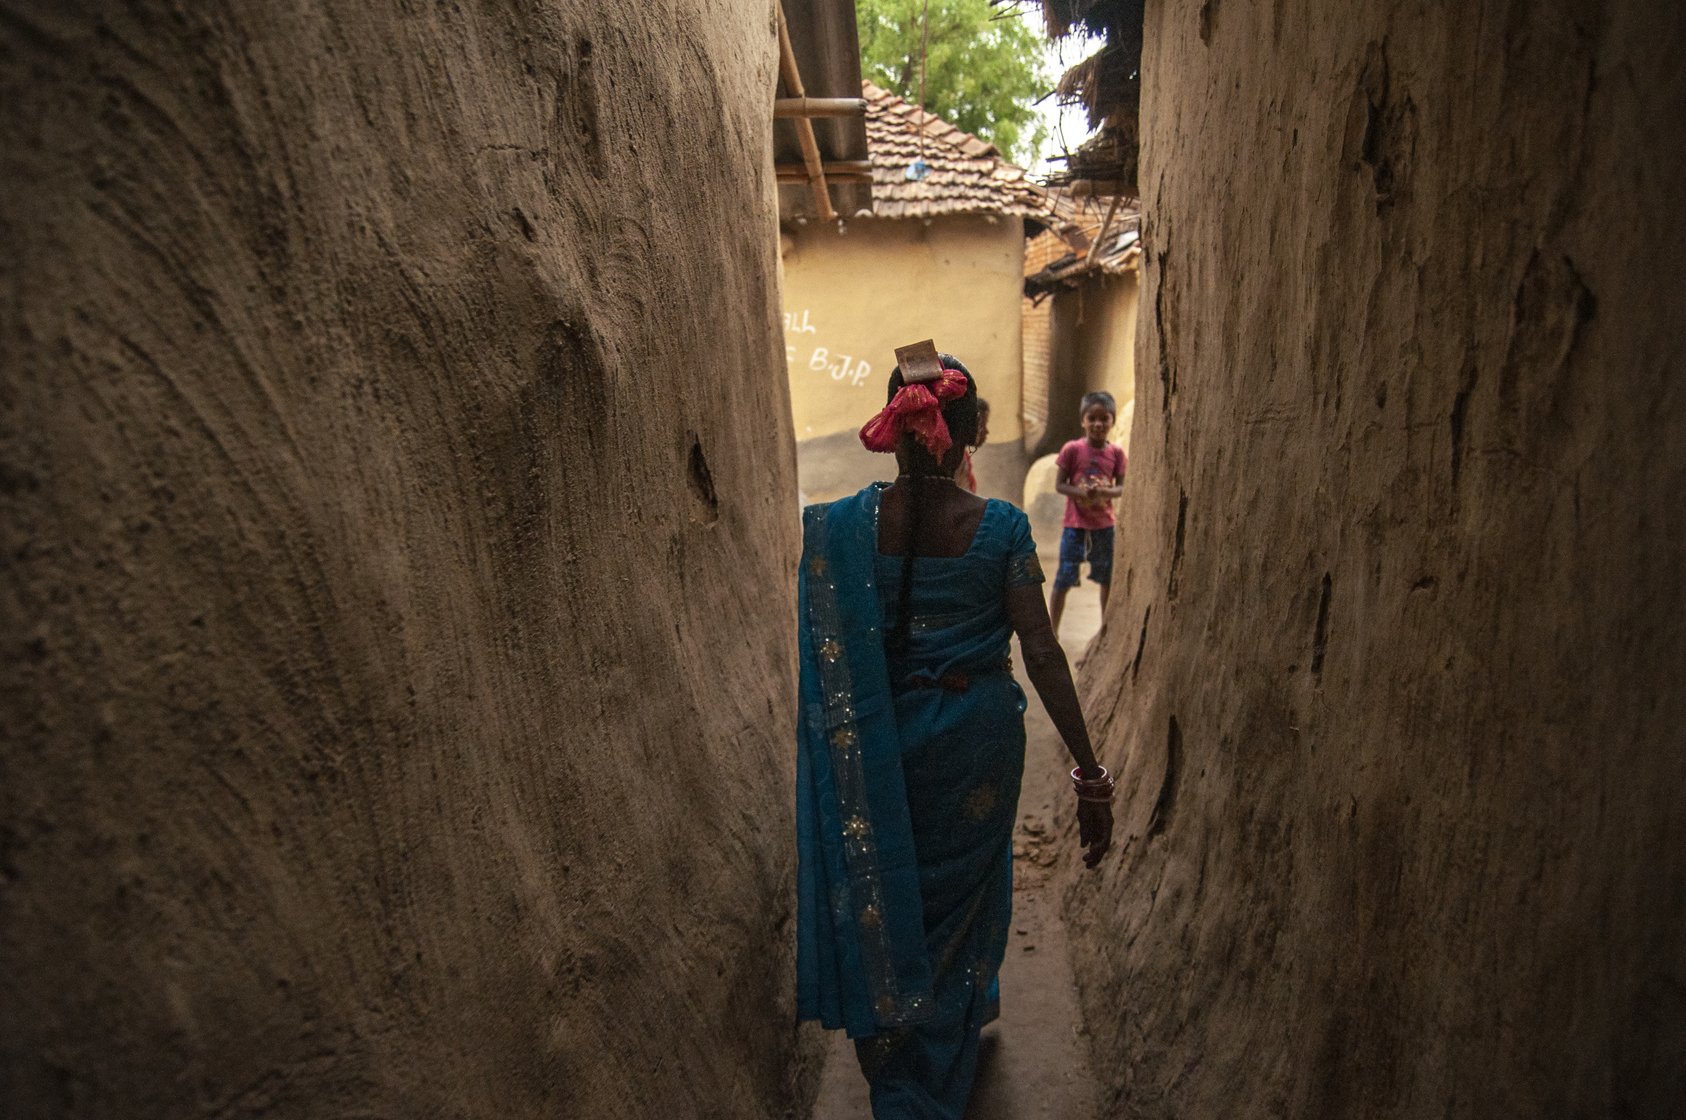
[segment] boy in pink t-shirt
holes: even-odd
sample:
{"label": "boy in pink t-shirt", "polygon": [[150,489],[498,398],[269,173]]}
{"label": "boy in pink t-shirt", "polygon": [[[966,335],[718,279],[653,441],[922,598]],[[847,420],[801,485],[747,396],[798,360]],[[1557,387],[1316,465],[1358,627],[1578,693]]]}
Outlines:
{"label": "boy in pink t-shirt", "polygon": [[1057,633],[1068,590],[1080,582],[1080,564],[1089,562],[1091,581],[1099,585],[1103,612],[1108,598],[1115,538],[1113,501],[1121,495],[1127,457],[1119,446],[1106,440],[1116,420],[1116,400],[1107,392],[1090,392],[1082,398],[1081,421],[1086,437],[1067,442],[1057,456],[1057,491],[1067,497],[1058,566],[1050,599],[1050,618]]}

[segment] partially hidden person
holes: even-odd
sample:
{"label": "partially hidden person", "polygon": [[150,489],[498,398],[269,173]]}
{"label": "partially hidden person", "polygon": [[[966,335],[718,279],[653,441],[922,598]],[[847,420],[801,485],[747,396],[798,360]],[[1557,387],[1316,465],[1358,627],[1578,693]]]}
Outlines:
{"label": "partially hidden person", "polygon": [[978,420],[975,440],[963,453],[961,464],[955,476],[956,483],[975,495],[979,490],[973,463],[973,457],[987,442],[990,407],[988,401],[980,397],[977,401],[977,412]]}
{"label": "partially hidden person", "polygon": [[1111,845],[1113,778],[1094,756],[1071,676],[1041,595],[1042,576],[1027,517],[1009,502],[977,498],[954,482],[964,447],[977,436],[977,392],[972,376],[957,359],[940,354],[940,377],[909,383],[898,365],[889,382],[890,403],[860,433],[868,449],[895,453],[899,474],[847,498],[805,509],[798,610],[800,666],[797,785],[799,1015],[854,1038],[876,1120],[961,1120],[972,1089],[982,1027],[995,1017],[1012,907],[1012,839],[1024,761],[1026,697],[1012,674],[1008,640],[1018,634],[1027,672],[1076,765],[1072,775],[1084,864],[1093,869]]}
{"label": "partially hidden person", "polygon": [[1056,459],[1057,477],[1056,490],[1067,498],[1058,562],[1049,607],[1053,628],[1057,633],[1069,590],[1080,582],[1080,566],[1087,561],[1090,581],[1099,585],[1103,613],[1108,599],[1115,542],[1115,516],[1113,503],[1121,494],[1127,459],[1122,447],[1107,440],[1116,421],[1117,406],[1112,395],[1103,391],[1089,392],[1081,400],[1080,417],[1084,435],[1064,444]]}

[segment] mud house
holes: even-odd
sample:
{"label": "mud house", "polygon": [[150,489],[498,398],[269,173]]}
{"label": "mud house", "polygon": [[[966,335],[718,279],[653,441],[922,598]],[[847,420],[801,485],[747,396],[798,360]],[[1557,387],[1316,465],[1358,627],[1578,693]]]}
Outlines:
{"label": "mud house", "polygon": [[1142,199],[1140,368],[1113,594],[1079,681],[1101,760],[1119,771],[1121,857],[1090,878],[1068,878],[1067,913],[1095,1056],[1112,1084],[1105,1115],[1151,1120],[1210,1117],[1680,1117],[1686,1086],[1686,832],[1681,590],[1686,564],[1686,398],[1677,389],[1686,354],[1677,326],[1686,234],[1676,202],[1686,169],[1681,119],[1686,14],[1679,6],[1613,0],[1593,18],[1569,0],[1415,8],[1356,0],[1331,20],[1323,7],[1170,0],[1046,0],[1049,27],[1103,33],[1105,45],[1066,78],[1102,129],[1068,164],[1071,190]]}
{"label": "mud house", "polygon": [[[772,841],[791,827],[789,576],[796,485],[780,467],[791,440],[779,344],[770,101],[781,51],[772,7],[586,0],[550,6],[8,4],[0,28],[4,338],[0,378],[0,518],[7,539],[3,631],[14,639],[0,696],[0,878],[6,897],[0,945],[0,1109],[6,1116],[136,1120],[340,1116],[633,1120],[662,1116],[782,1117],[803,1098],[787,900],[795,856]],[[849,7],[811,6],[852,28]]]}
{"label": "mud house", "polygon": [[[854,34],[838,9],[701,3],[517,5],[0,4],[0,224],[8,233],[0,345],[0,510],[8,674],[0,696],[0,1035],[5,1114],[71,1120],[239,1120],[348,1115],[495,1118],[805,1117],[816,1077],[811,1034],[793,1030],[791,571],[796,437],[811,487],[840,466],[894,344],[928,332],[970,359],[998,407],[983,481],[1002,493],[1022,462],[1021,235],[1040,219],[1033,186],[974,140],[874,92],[873,118],[897,146],[854,157],[834,120],[803,134],[809,163],[856,163],[879,212],[780,227],[773,87],[799,64],[815,98]],[[1087,1035],[1107,1092],[1097,1119],[1677,1117],[1686,1094],[1686,614],[1686,346],[1676,305],[1686,278],[1685,6],[1636,1],[1342,5],[1046,0],[1050,28],[1104,32],[1107,48],[1076,74],[1104,131],[1070,168],[1096,195],[1135,194],[1141,140],[1141,368],[1114,590],[1079,680],[1098,755],[1120,775],[1115,854],[1096,871],[1057,867]],[[780,308],[778,231],[793,302]]]}
{"label": "mud house", "polygon": [[[1126,439],[1135,393],[1134,344],[1138,304],[1139,216],[1133,208],[1121,208],[1103,218],[1097,210],[1075,209],[1070,222],[1037,235],[1027,246],[1024,290],[1026,301],[1026,449],[1033,457],[1053,453],[1074,431],[1076,403],[1084,392],[1104,389],[1119,402],[1118,440]],[[1031,374],[1034,349],[1040,349],[1037,377]],[[1044,317],[1040,330],[1032,324],[1036,316]]]}
{"label": "mud house", "polygon": [[[928,336],[966,361],[992,405],[990,441],[975,460],[981,491],[1018,501],[1027,462],[1023,445],[1021,296],[1025,235],[1040,231],[1051,210],[1047,195],[990,145],[870,83],[863,83],[870,167],[871,210],[834,222],[789,218],[782,225],[781,250],[784,272],[784,330],[802,490],[810,501],[840,496],[881,475],[885,465],[858,445],[857,428],[881,401],[895,346]],[[909,172],[921,160],[926,173]]]}
{"label": "mud house", "polygon": [[1038,540],[1056,540],[1064,501],[1054,490],[1054,458],[1063,442],[1077,435],[1077,407],[1084,393],[1101,389],[1112,394],[1118,403],[1118,422],[1112,439],[1128,448],[1135,393],[1135,344],[1138,298],[1139,212],[1131,205],[1062,198],[1055,200],[1061,220],[1030,239],[1026,250],[1023,321],[1024,343],[1024,446],[1031,463],[1025,485],[1025,505],[1037,522]]}

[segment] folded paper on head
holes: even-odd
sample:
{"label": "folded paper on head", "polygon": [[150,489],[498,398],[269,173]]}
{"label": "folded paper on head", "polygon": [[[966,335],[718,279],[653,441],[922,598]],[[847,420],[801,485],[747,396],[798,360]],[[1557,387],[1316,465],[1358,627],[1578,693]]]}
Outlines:
{"label": "folded paper on head", "polygon": [[926,340],[900,347],[895,350],[897,365],[901,372],[904,383],[910,384],[923,383],[937,380],[942,374],[944,367],[933,340]]}

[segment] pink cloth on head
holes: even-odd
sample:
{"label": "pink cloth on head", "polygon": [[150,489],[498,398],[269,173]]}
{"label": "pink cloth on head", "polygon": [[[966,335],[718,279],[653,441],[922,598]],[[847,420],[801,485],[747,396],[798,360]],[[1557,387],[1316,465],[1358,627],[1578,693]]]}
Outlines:
{"label": "pink cloth on head", "polygon": [[[1066,442],[1055,460],[1060,476],[1073,485],[1084,485],[1092,481],[1109,488],[1123,479],[1127,462],[1125,454],[1117,444],[1109,442],[1101,448],[1094,448],[1085,437]],[[1099,529],[1111,527],[1116,523],[1112,499],[1100,499],[1089,503],[1068,496],[1063,526],[1084,529]]]}
{"label": "pink cloth on head", "polygon": [[945,368],[937,381],[907,384],[899,388],[889,403],[860,430],[860,439],[867,449],[876,452],[894,453],[903,433],[911,432],[932,455],[940,459],[952,446],[952,437],[941,411],[942,403],[963,396],[967,387],[966,375],[962,371]]}

